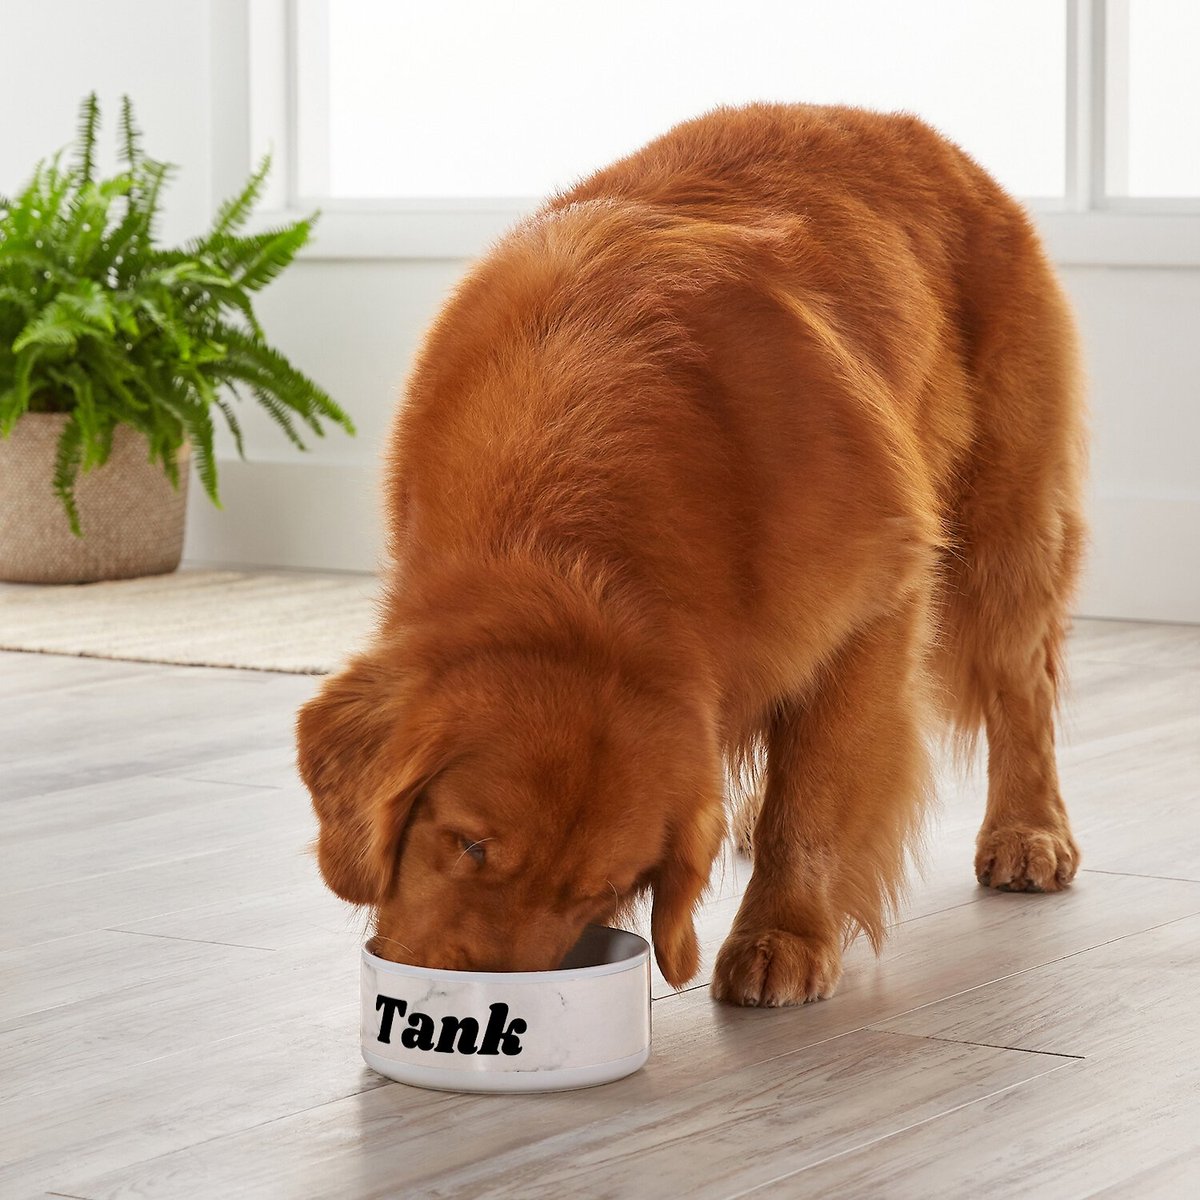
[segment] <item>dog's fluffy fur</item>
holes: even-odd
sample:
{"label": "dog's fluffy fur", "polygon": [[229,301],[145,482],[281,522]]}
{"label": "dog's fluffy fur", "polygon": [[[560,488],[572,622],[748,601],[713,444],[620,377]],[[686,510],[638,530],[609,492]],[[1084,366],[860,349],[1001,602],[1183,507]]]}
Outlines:
{"label": "dog's fluffy fur", "polygon": [[1082,422],[1075,333],[1062,292],[1023,210],[970,158],[915,118],[842,108],[760,105],[717,111],[685,124],[556,198],[502,240],[459,285],[427,336],[396,424],[386,473],[393,568],[376,643],[301,711],[299,760],[320,817],[319,864],[337,893],[375,909],[382,952],[429,966],[551,967],[589,919],[605,919],[633,895],[652,893],[655,950],[667,979],[680,986],[698,967],[691,917],[725,833],[723,786],[728,770],[764,762],[751,883],[715,970],[715,995],[740,1004],[787,1004],[829,994],[838,982],[843,941],[859,929],[878,945],[897,898],[927,791],[927,737],[943,724],[988,734],[990,791],[975,867],[984,886],[1046,892],[1068,885],[1079,861],[1057,786],[1052,729],[1066,613],[1081,554]]}

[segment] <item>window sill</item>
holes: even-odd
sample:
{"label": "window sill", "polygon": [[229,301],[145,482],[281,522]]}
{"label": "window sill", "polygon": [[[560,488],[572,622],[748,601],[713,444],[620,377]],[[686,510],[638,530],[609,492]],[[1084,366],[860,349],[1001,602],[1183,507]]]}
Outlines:
{"label": "window sill", "polygon": [[1084,213],[1034,213],[1035,221],[1041,231],[1051,258],[1059,265],[1077,266],[1150,267],[1200,267],[1200,214],[1163,212],[1145,213],[1095,211]]}
{"label": "window sill", "polygon": [[[474,205],[363,209],[335,209],[322,212],[313,240],[301,257],[319,260],[463,260],[480,256],[524,214],[534,210],[534,202],[487,201]],[[1200,213],[1042,212],[1033,214],[1053,260],[1060,265],[1130,267],[1200,267]],[[263,213],[258,220],[265,227],[298,213]]]}

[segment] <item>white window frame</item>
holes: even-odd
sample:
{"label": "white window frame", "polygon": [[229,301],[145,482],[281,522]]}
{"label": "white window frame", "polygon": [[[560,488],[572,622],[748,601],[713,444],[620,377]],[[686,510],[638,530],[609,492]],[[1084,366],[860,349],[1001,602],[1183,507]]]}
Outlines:
{"label": "white window frame", "polygon": [[[252,163],[269,148],[273,156],[272,188],[257,219],[265,225],[320,208],[323,216],[305,257],[330,259],[403,260],[469,259],[480,254],[515,221],[538,206],[538,197],[347,200],[297,197],[295,159],[297,119],[298,10],[304,4],[317,11],[326,0],[213,0],[213,199],[236,190]],[[1106,164],[1117,131],[1126,125],[1118,113],[1106,110],[1115,99],[1106,95],[1107,33],[1127,27],[1129,0],[1067,0],[1066,198],[1028,201],[1054,259],[1062,265],[1149,266],[1200,266],[1200,198],[1139,198],[1107,195]]]}

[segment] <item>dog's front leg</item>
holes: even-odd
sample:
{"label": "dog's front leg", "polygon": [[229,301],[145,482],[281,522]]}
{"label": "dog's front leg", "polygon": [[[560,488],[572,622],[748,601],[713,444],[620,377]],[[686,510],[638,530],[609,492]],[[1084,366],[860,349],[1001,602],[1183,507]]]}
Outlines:
{"label": "dog's front leg", "polygon": [[754,871],[731,931],[718,957],[713,982],[713,995],[732,1004],[774,1006],[798,1004],[832,995],[842,974],[842,944],[859,928],[878,944],[902,883],[908,844],[919,828],[929,775],[922,731],[927,718],[923,664],[926,629],[919,606],[913,603],[865,628],[843,647],[810,694],[781,705],[769,731],[765,793],[753,834]]}

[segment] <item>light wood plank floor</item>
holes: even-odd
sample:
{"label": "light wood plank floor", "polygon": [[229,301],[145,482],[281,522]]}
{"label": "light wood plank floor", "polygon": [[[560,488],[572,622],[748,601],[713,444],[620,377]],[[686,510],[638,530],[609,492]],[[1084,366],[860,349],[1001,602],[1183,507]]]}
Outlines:
{"label": "light wood plank floor", "polygon": [[714,1005],[703,985],[749,869],[730,854],[702,917],[705,975],[679,995],[655,978],[654,1055],[642,1073],[606,1088],[548,1096],[465,1098],[387,1084],[360,1063],[356,1039],[357,954],[363,919],[325,892],[305,849],[315,830],[292,760],[292,713],[318,684],[306,677],[0,653],[0,1196],[107,1197],[633,1197],[958,1197],[999,1193],[1038,1197],[1200,1196],[1200,628],[1081,621],[1072,645],[1074,687],[1064,723],[1061,767],[1086,865],[1075,888],[1061,897],[985,894],[971,879],[971,841],[982,810],[982,781],[946,775],[926,872],[881,959],[855,945],[837,997],[800,1010],[744,1011]]}

